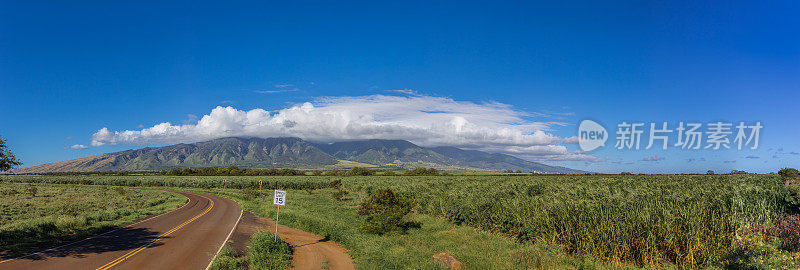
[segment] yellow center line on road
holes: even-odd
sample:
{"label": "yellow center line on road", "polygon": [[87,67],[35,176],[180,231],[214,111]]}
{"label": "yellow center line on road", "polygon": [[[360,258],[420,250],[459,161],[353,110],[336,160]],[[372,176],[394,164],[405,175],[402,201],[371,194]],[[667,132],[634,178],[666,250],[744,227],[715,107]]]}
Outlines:
{"label": "yellow center line on road", "polygon": [[210,206],[203,212],[181,224],[164,233],[160,235],[155,239],[148,243],[138,248],[133,250],[122,256],[96,269],[97,270],[104,270],[109,269],[114,266],[120,263],[141,251],[151,246],[165,237],[187,225],[202,216],[209,212],[214,206],[214,202],[209,198],[201,195],[197,195],[209,200]]}

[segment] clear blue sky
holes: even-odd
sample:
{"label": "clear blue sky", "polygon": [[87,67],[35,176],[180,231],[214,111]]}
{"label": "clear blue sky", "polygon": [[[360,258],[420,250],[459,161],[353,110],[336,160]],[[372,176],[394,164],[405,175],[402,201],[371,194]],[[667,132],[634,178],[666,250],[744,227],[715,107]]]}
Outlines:
{"label": "clear blue sky", "polygon": [[[110,131],[139,130],[164,122],[192,124],[190,114],[202,117],[218,106],[231,106],[241,110],[278,110],[323,96],[348,97],[389,94],[388,89],[411,89],[421,95],[482,104],[490,101],[510,105],[516,111],[534,113],[524,119],[540,122],[561,122],[569,125],[552,127],[546,132],[564,138],[576,135],[577,123],[588,118],[603,123],[611,132],[620,121],[667,122],[761,121],[763,127],[758,150],[697,151],[677,150],[620,151],[609,147],[590,153],[603,161],[555,161],[549,163],[602,172],[703,172],[708,169],[771,172],[785,166],[800,167],[798,102],[800,98],[800,6],[796,1],[746,3],[741,1],[648,3],[644,1],[534,3],[489,1],[473,2],[394,1],[334,2],[260,1],[219,4],[197,1],[154,2],[132,1],[73,1],[56,4],[33,1],[1,1],[0,10],[0,133],[27,166],[139,147],[133,143],[76,150],[68,147],[77,144],[90,145],[92,134],[106,126]],[[664,158],[655,162],[642,160],[656,155]]]}

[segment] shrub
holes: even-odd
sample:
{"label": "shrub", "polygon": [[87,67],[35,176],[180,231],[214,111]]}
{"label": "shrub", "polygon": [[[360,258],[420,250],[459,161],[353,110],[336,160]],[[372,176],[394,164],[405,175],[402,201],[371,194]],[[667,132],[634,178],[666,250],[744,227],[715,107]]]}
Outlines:
{"label": "shrub", "polygon": [[125,189],[121,187],[116,187],[115,190],[120,196],[124,196],[126,193]]}
{"label": "shrub", "polygon": [[291,262],[292,251],[290,246],[280,238],[276,239],[275,235],[267,231],[263,231],[253,235],[250,241],[250,250],[248,254],[249,269],[285,269],[289,267]]}
{"label": "shrub", "polygon": [[331,181],[329,185],[331,188],[340,189],[341,187],[341,180],[339,179],[335,179]]}
{"label": "shrub", "polygon": [[794,215],[784,218],[778,219],[773,223],[773,227],[771,231],[771,236],[775,237],[780,239],[781,249],[793,252],[800,251],[800,217]]}
{"label": "shrub", "polygon": [[328,176],[344,176],[345,172],[346,171],[335,169],[331,170],[330,170],[323,173],[323,175]]}
{"label": "shrub", "polygon": [[277,169],[273,168],[269,169],[248,169],[238,168],[234,166],[227,167],[209,167],[187,168],[180,168],[159,172],[163,175],[184,176],[196,175],[194,176],[204,176],[202,175],[211,176],[301,176],[306,175],[304,171],[293,169]]}
{"label": "shrub", "polygon": [[379,234],[383,234],[403,228],[405,224],[403,218],[410,213],[414,205],[412,198],[398,194],[389,189],[384,189],[370,195],[370,198],[359,206],[358,214],[362,216],[366,216],[366,220],[362,225],[362,230],[369,233]]}
{"label": "shrub", "polygon": [[375,170],[373,170],[361,167],[354,167],[346,172],[345,171],[345,176],[370,176],[375,174]]}
{"label": "shrub", "polygon": [[247,199],[251,199],[256,198],[260,195],[258,191],[249,188],[245,188],[241,190],[242,196]]}
{"label": "shrub", "polygon": [[390,171],[386,171],[382,173],[382,175],[387,176],[393,176],[397,175],[397,173],[393,171],[389,170]]}
{"label": "shrub", "polygon": [[415,169],[407,171],[403,174],[408,175],[439,175],[440,173],[434,168],[415,168]]}
{"label": "shrub", "polygon": [[706,174],[709,175],[713,175],[716,173],[712,170],[708,170]]}
{"label": "shrub", "polygon": [[777,173],[785,180],[794,180],[800,177],[800,173],[797,169],[791,168],[783,168]]}
{"label": "shrub", "polygon": [[792,215],[782,218],[778,218],[771,224],[767,226],[761,225],[756,225],[743,228],[740,233],[738,238],[734,243],[735,248],[730,256],[729,268],[742,269],[787,269],[791,268],[796,269],[796,265],[800,263],[800,258],[790,254],[800,251],[800,217]]}
{"label": "shrub", "polygon": [[245,264],[241,258],[237,258],[235,253],[227,246],[222,249],[212,263],[210,269],[215,270],[232,270],[245,269],[247,268]]}
{"label": "shrub", "polygon": [[337,200],[341,201],[343,200],[345,196],[349,194],[350,193],[345,190],[340,189],[338,190],[332,194],[332,197]]}
{"label": "shrub", "polygon": [[35,197],[37,195],[38,191],[37,187],[29,184],[25,191],[26,191],[26,193],[32,197]]}

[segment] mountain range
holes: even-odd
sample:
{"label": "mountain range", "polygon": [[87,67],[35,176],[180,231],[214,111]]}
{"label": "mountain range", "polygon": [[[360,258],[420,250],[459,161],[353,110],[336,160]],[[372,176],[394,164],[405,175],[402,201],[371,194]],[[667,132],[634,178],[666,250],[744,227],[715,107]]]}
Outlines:
{"label": "mountain range", "polygon": [[278,168],[325,169],[357,166],[394,168],[401,169],[419,167],[431,167],[452,170],[480,170],[485,171],[518,170],[526,172],[561,173],[586,173],[583,171],[533,162],[508,155],[471,150],[464,150],[454,147],[421,147],[405,140],[382,140],[378,139],[329,143],[314,143],[293,137],[271,138],[251,138],[231,137],[187,144],[178,144],[160,147],[149,147],[105,154],[11,170],[11,173],[79,172],[96,171],[144,171],[191,167],[222,166],[234,166],[246,168]]}

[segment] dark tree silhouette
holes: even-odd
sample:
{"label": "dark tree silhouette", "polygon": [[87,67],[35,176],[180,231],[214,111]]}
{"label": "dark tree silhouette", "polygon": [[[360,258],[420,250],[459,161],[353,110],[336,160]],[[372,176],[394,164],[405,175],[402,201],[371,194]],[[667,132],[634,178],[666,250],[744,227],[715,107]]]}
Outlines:
{"label": "dark tree silhouette", "polygon": [[6,141],[0,137],[0,171],[7,171],[13,168],[22,164],[15,156],[11,151],[6,145]]}

